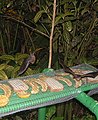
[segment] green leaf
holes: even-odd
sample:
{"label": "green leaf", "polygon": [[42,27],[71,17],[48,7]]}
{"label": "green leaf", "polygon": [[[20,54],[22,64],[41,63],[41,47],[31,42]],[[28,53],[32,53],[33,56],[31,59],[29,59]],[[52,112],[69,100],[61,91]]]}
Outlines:
{"label": "green leaf", "polygon": [[7,8],[11,7],[11,6],[13,3],[13,1],[11,1],[7,4]]}
{"label": "green leaf", "polygon": [[93,5],[93,9],[97,12],[98,12],[98,0],[95,0],[95,1]]}
{"label": "green leaf", "polygon": [[57,24],[62,17],[61,16],[57,16],[55,19],[55,26]]}
{"label": "green leaf", "polygon": [[3,60],[14,60],[14,57],[11,55],[2,55],[1,57],[0,55],[0,59]]}
{"label": "green leaf", "polygon": [[58,15],[58,19],[61,19],[59,17],[63,18],[63,20],[66,16],[70,16],[74,15],[74,13],[67,11],[65,12],[67,13],[61,13]]}
{"label": "green leaf", "polygon": [[30,54],[25,54],[17,53],[15,56],[15,61],[19,61],[18,60],[27,58],[29,55]]}
{"label": "green leaf", "polygon": [[42,20],[42,23],[51,24],[51,23],[50,19],[45,18],[45,19]]}
{"label": "green leaf", "polygon": [[64,117],[56,117],[54,118],[52,119],[54,120],[64,120]]}
{"label": "green leaf", "polygon": [[69,31],[66,30],[66,26],[63,34],[63,36],[65,41],[69,44],[70,40],[71,40],[71,36],[69,32]]}
{"label": "green leaf", "polygon": [[15,116],[15,120],[24,120],[19,116]]}
{"label": "green leaf", "polygon": [[0,70],[0,79],[3,80],[7,80],[8,78],[6,74],[3,70]]}
{"label": "green leaf", "polygon": [[65,22],[66,31],[67,29],[69,32],[72,31],[72,22],[70,21],[69,21]]}
{"label": "green leaf", "polygon": [[81,15],[83,15],[87,12],[89,12],[89,8],[85,7],[81,12]]}
{"label": "green leaf", "polygon": [[67,11],[63,14],[65,14],[65,16],[71,16],[75,14],[69,11]]}
{"label": "green leaf", "polygon": [[36,73],[36,70],[32,70],[31,68],[28,68],[25,74],[27,75],[31,75]]}
{"label": "green leaf", "polygon": [[46,0],[47,5],[49,6],[53,5],[53,2],[49,1],[51,0]]}
{"label": "green leaf", "polygon": [[34,18],[34,21],[36,24],[41,17],[43,13],[46,13],[44,12],[46,11],[42,10],[38,12],[37,13]]}
{"label": "green leaf", "polygon": [[98,2],[98,0],[94,0],[94,2],[92,3],[94,3]]}
{"label": "green leaf", "polygon": [[10,65],[7,65],[5,69],[4,69],[9,79],[10,77],[11,79],[11,75],[14,69],[14,67]]}
{"label": "green leaf", "polygon": [[13,78],[17,77],[17,72],[19,71],[20,67],[21,66],[16,66],[12,72],[11,77]]}
{"label": "green leaf", "polygon": [[49,107],[47,112],[46,115],[46,120],[50,120],[50,118],[54,115],[56,111],[56,107],[54,106],[50,106],[52,107]]}
{"label": "green leaf", "polygon": [[0,64],[0,70],[1,70],[5,69],[6,65],[7,64]]}

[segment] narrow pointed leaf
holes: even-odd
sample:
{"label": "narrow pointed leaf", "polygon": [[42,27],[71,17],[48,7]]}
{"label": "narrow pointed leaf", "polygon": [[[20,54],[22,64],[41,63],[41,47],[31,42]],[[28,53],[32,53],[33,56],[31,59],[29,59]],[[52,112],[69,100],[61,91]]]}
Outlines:
{"label": "narrow pointed leaf", "polygon": [[3,80],[7,80],[8,78],[6,74],[3,70],[0,70],[0,79]]}
{"label": "narrow pointed leaf", "polygon": [[44,12],[46,11],[42,10],[38,12],[37,13],[34,18],[34,21],[36,24],[41,17],[43,13],[46,13]]}

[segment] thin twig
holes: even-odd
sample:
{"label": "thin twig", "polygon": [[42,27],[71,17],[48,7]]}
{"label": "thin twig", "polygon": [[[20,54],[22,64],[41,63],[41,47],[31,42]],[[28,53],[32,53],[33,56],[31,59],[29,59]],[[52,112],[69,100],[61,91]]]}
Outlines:
{"label": "thin twig", "polygon": [[51,68],[52,58],[52,42],[54,29],[55,21],[56,9],[56,0],[54,0],[53,13],[52,26],[50,37],[50,43],[49,56],[49,61],[48,68]]}
{"label": "thin twig", "polygon": [[27,27],[32,30],[48,38],[50,37],[46,34],[40,31],[39,30],[32,27],[22,21],[21,21],[9,16],[2,15],[3,18],[10,19],[15,21],[21,24],[26,27]]}

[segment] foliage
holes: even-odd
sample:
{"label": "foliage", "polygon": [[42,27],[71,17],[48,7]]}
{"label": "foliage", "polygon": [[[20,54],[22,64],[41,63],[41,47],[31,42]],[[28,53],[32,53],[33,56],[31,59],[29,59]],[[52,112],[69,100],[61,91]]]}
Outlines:
{"label": "foliage", "polygon": [[[63,103],[59,105],[60,108],[62,108],[58,110],[58,104],[56,108],[56,106],[52,106],[48,107],[47,108],[46,120],[96,120],[95,116],[88,111],[89,110],[84,110],[82,109],[82,111],[81,111],[81,109],[78,109],[77,108],[80,108],[78,107],[80,106],[76,106],[76,107],[77,111],[78,111],[78,114],[74,114],[76,113],[72,110],[75,108],[73,108],[75,105],[73,105],[73,99],[71,102],[67,102],[67,104],[65,104]],[[81,112],[85,111],[86,112],[82,113],[82,115],[81,117]],[[62,110],[63,107],[65,109]],[[61,111],[63,111],[63,115],[62,112]],[[83,108],[83,106],[81,107]]]}
{"label": "foliage", "polygon": [[[0,62],[1,60],[2,64],[0,64],[0,79],[2,80],[6,80],[10,78],[13,78],[18,77],[18,73],[21,65],[24,59],[25,59],[30,55],[26,54],[17,53],[14,55],[4,55],[0,56]],[[34,68],[29,67],[25,73],[24,72],[23,76],[28,75],[36,74],[37,73],[41,71],[39,70],[42,70],[37,68],[37,70],[35,65]]]}
{"label": "foliage", "polygon": [[[65,63],[69,65],[69,66],[77,64],[84,62],[87,62],[91,64],[98,64],[98,53],[96,52],[98,49],[97,45],[98,43],[97,29],[98,25],[97,23],[98,21],[98,10],[97,8],[98,4],[97,0],[87,0],[83,1],[73,0],[69,0],[59,1],[61,0],[57,1],[57,10],[56,14],[55,27],[53,39],[53,52],[55,57],[58,52],[58,50],[63,53]],[[51,27],[52,15],[53,9],[52,11],[53,1],[48,0],[44,1],[29,0],[13,1],[7,0],[2,2],[1,2],[0,6],[1,6],[0,16],[2,23],[3,24],[0,24],[1,33],[0,31],[1,47],[1,53],[12,54],[19,52],[23,53],[27,52],[31,49],[32,51],[39,47],[49,47],[49,39]],[[57,69],[57,59],[53,59],[53,64]],[[89,55],[86,53],[90,53]]]}
{"label": "foliage", "polygon": [[47,108],[46,120],[63,120],[63,117],[57,117],[55,116],[56,110],[56,106],[52,106]]}
{"label": "foliage", "polygon": [[[12,0],[0,0],[0,56],[0,79],[6,79],[14,77],[18,77],[17,74],[23,59],[27,58],[30,52],[34,51],[38,48],[45,48],[43,52],[41,52],[41,57],[40,55],[37,59],[37,64],[30,66],[29,67],[27,71],[23,76],[26,75],[34,74],[38,72],[39,72],[46,67],[47,67],[48,59],[49,39],[51,28],[52,17],[53,9],[53,0]],[[59,68],[58,59],[58,52],[62,53],[63,58],[65,62],[68,66],[79,64],[84,62],[89,64],[98,66],[98,33],[97,35],[98,27],[98,0],[58,0],[57,3],[57,9],[56,13],[55,26],[53,40],[53,57],[52,66],[55,70]],[[59,107],[55,108],[54,106],[48,108],[46,118],[49,119],[59,120],[64,118],[64,115],[67,116],[68,120],[72,119],[65,114],[67,114],[71,115],[72,117],[72,104],[68,103],[67,104],[61,107],[61,104]],[[84,116],[81,119],[82,120],[93,119],[93,116],[92,116],[88,114]],[[64,112],[66,113],[61,116],[56,116],[56,113],[59,113],[59,111],[63,113]],[[73,118],[77,120],[79,119],[80,119],[80,118],[76,116]],[[17,115],[16,119],[20,119]],[[62,112],[61,108],[63,108]]]}
{"label": "foliage", "polygon": [[89,114],[85,115],[80,119],[79,117],[74,116],[73,119],[74,120],[96,120],[95,117]]}

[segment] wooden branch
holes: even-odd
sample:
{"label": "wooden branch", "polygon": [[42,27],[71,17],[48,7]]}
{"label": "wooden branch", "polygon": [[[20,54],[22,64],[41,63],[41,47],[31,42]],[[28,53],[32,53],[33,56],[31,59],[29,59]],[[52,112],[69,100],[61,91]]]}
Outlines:
{"label": "wooden branch", "polygon": [[53,35],[55,23],[56,10],[56,0],[54,0],[53,11],[53,16],[52,23],[52,27],[50,37],[50,43],[49,56],[49,61],[48,68],[51,68],[52,60],[52,48],[53,44],[52,46],[53,42],[52,39],[53,41]]}

